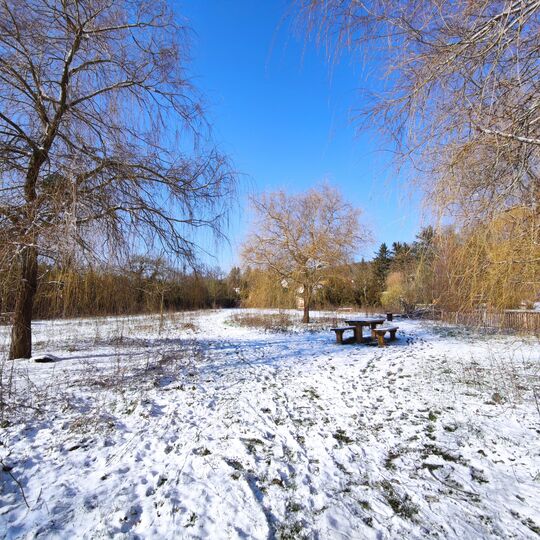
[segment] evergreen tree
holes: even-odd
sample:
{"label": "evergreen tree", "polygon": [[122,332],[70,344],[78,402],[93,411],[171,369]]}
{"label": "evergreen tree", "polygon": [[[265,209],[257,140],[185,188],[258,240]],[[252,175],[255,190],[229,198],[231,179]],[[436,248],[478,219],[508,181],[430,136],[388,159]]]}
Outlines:
{"label": "evergreen tree", "polygon": [[385,243],[382,243],[376,253],[375,257],[372,262],[374,280],[382,292],[384,288],[385,281],[389,271],[392,260],[392,254]]}

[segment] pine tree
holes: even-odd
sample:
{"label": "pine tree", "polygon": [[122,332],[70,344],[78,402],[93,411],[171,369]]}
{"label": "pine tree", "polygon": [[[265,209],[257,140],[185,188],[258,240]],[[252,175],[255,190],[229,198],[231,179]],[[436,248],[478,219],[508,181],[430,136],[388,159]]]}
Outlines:
{"label": "pine tree", "polygon": [[384,290],[384,284],[389,271],[392,260],[392,254],[385,243],[382,243],[379,248],[373,261],[373,273],[376,283],[379,284]]}

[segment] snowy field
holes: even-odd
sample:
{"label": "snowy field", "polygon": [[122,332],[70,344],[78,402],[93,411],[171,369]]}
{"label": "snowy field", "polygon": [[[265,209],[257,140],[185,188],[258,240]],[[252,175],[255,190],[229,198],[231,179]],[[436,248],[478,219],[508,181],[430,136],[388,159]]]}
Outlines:
{"label": "snowy field", "polygon": [[[160,317],[92,319],[35,323],[35,351],[57,355],[55,364],[1,360],[0,429],[0,536],[8,538],[317,538],[393,539],[398,538],[540,538],[540,347],[538,339],[479,335],[472,332],[411,321],[399,321],[398,341],[383,349],[364,345],[337,346],[331,331],[306,331],[298,327],[286,332],[238,325],[238,312],[247,319],[261,313],[220,310]],[[0,329],[5,358],[7,328]]]}

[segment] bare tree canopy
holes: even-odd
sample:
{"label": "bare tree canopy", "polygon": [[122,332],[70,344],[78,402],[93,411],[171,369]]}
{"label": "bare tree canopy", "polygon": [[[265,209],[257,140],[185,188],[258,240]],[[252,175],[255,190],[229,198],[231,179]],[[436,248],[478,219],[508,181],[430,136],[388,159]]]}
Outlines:
{"label": "bare tree canopy", "polygon": [[506,209],[521,205],[538,209],[540,204],[540,2],[536,0],[459,0],[455,2],[440,0],[374,0],[365,2],[354,0],[298,0],[303,21],[331,53],[335,47],[348,47],[369,58],[385,77],[384,89],[377,95],[372,95],[366,110],[368,123],[378,125],[391,139],[402,156],[412,157],[417,169],[427,181],[428,192],[442,211],[450,210],[465,221],[489,218]]}
{"label": "bare tree canopy", "polygon": [[234,178],[226,158],[211,145],[202,109],[184,71],[187,59],[186,30],[179,25],[164,0],[1,0],[0,5],[0,221],[3,255],[18,266],[18,291],[11,351],[11,357],[28,357],[31,352],[31,312],[36,285],[38,256],[51,257],[71,249],[104,251],[108,246],[117,246],[128,239],[133,243],[156,243],[178,256],[193,257],[195,247],[188,237],[188,229],[207,225],[219,234],[227,199],[234,187]]}
{"label": "bare tree canopy", "polygon": [[327,269],[351,262],[354,255],[366,240],[368,235],[360,226],[359,221],[360,211],[345,201],[338,190],[324,184],[320,189],[312,189],[300,195],[289,195],[282,191],[263,195],[252,200],[255,216],[253,230],[243,246],[242,255],[245,263],[270,270],[281,280],[286,280],[288,284],[302,289],[304,304],[304,322],[309,323],[309,309],[313,293],[323,278]]}

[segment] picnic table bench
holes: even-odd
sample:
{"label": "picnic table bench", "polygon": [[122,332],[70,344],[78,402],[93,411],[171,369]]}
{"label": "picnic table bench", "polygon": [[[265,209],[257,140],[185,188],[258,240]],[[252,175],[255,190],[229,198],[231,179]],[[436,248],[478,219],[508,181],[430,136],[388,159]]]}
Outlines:
{"label": "picnic table bench", "polygon": [[372,334],[372,337],[377,339],[378,345],[380,347],[384,347],[386,346],[384,338],[385,335],[388,331],[390,335],[389,340],[391,341],[396,339],[396,333],[399,327],[395,326],[389,326],[387,327],[383,327],[375,328],[371,330]]}
{"label": "picnic table bench", "polygon": [[[344,326],[346,327],[341,327],[331,328],[331,330],[335,332],[336,336],[336,342],[339,344],[349,343],[350,342],[355,341],[356,337],[356,327],[354,326]],[[353,337],[349,338],[346,340],[343,339],[343,335],[346,330],[352,330],[353,332]]]}
{"label": "picnic table bench", "polygon": [[[386,314],[390,316],[386,319],[383,317],[370,317],[349,319],[345,320],[346,326],[331,328],[331,330],[335,332],[337,344],[341,344],[354,342],[359,343],[368,343],[376,339],[378,347],[386,347],[385,338],[386,334],[389,333],[388,341],[396,340],[396,333],[399,327],[390,325],[388,326],[382,326],[386,320],[391,321],[392,317],[391,314]],[[363,332],[363,327],[369,327],[372,335],[364,337]],[[346,339],[343,336],[345,331],[353,330],[353,336]]]}
{"label": "picnic table bench", "polygon": [[361,343],[365,342],[363,334],[363,330],[364,326],[370,326],[371,330],[375,329],[378,325],[382,325],[385,320],[384,318],[370,317],[366,317],[368,318],[350,319],[345,321],[347,325],[355,326],[356,330],[355,335],[357,343]]}

